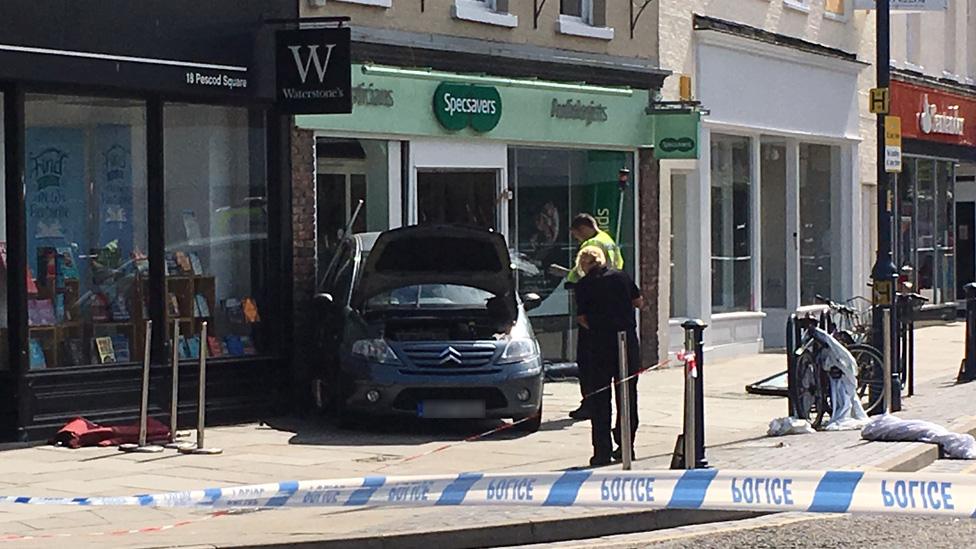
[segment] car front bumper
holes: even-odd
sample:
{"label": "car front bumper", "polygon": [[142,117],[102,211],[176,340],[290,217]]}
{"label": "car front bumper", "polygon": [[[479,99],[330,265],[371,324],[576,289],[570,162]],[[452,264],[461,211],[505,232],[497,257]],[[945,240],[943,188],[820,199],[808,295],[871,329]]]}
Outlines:
{"label": "car front bumper", "polygon": [[[371,415],[397,415],[419,417],[428,417],[424,410],[432,410],[431,402],[444,403],[459,403],[456,413],[449,417],[462,418],[508,418],[519,419],[531,416],[537,412],[542,401],[543,373],[541,358],[535,358],[521,363],[473,368],[468,371],[419,369],[396,365],[382,364],[353,359],[347,361],[343,370],[350,384],[345,400],[345,408],[353,412]],[[484,401],[484,411],[471,413],[469,405]]]}

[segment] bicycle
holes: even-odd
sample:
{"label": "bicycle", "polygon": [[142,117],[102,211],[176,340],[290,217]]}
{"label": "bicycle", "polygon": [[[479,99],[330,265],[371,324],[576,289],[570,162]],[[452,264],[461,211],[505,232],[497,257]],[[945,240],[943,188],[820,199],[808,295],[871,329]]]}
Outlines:
{"label": "bicycle", "polygon": [[853,357],[857,365],[857,394],[865,411],[870,413],[881,404],[883,388],[883,356],[876,348],[864,342],[870,334],[852,307],[835,303],[828,299],[817,296],[827,304],[832,315],[839,315],[839,320],[826,313],[822,313],[819,319],[808,316],[797,320],[801,328],[801,345],[796,349],[792,383],[796,390],[795,411],[798,417],[809,420],[815,429],[821,426],[824,416],[833,410],[830,395],[830,378],[838,379],[844,374],[835,366],[824,368],[826,357],[823,344],[819,343],[813,335],[813,328],[822,328],[832,337],[843,344]]}

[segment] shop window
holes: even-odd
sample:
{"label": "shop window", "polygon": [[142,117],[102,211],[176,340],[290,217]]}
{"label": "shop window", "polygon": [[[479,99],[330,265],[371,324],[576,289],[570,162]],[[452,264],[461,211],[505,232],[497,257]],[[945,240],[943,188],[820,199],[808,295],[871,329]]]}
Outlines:
{"label": "shop window", "polygon": [[687,304],[688,296],[688,283],[690,275],[688,268],[688,232],[686,228],[687,197],[688,175],[684,173],[672,173],[670,185],[671,193],[670,275],[670,318],[690,316]]}
{"label": "shop window", "polygon": [[57,367],[134,362],[141,360],[145,342],[148,292],[147,227],[146,124],[144,103],[130,100],[28,94],[25,105],[25,195],[28,278],[29,366],[33,370]]}
{"label": "shop window", "polygon": [[[179,355],[185,359],[197,358],[201,346],[206,345],[209,356],[216,359],[262,354],[272,351],[262,328],[274,291],[267,286],[268,221],[263,114],[244,109],[193,105],[169,104],[164,107],[164,157],[165,169],[166,285],[165,305],[168,335],[175,319],[180,324]],[[203,321],[208,321],[208,339],[202,342],[200,334]]]}
{"label": "shop window", "polygon": [[715,313],[752,310],[752,272],[751,211],[750,203],[752,190],[751,171],[750,142],[748,138],[717,134],[713,134],[711,146],[711,188],[712,308]]}
{"label": "shop window", "polygon": [[8,274],[6,250],[5,189],[5,157],[4,124],[4,94],[0,91],[0,264],[0,302],[0,370],[5,370],[9,368],[8,353],[9,338],[7,328],[7,278]]}
{"label": "shop window", "polygon": [[950,162],[919,158],[907,158],[903,165],[903,171],[898,178],[900,194],[899,210],[898,265],[912,267],[917,291],[928,299],[931,304],[951,303],[956,297],[955,269],[956,261],[955,237],[954,164]]}
{"label": "shop window", "polygon": [[[632,185],[624,192],[622,213],[617,179],[620,168],[633,169],[633,154],[623,152],[528,148],[509,148],[509,185],[514,191],[514,199],[509,202],[509,235],[521,294],[533,292],[542,296],[542,304],[529,313],[545,359],[555,361],[575,361],[576,327],[572,294],[563,285],[565,279],[549,271],[550,265],[573,266],[578,246],[569,233],[569,223],[577,213],[590,213],[596,218],[599,225],[616,239],[624,258],[624,270],[634,276],[636,263],[634,240],[634,198]],[[619,236],[617,229],[618,217],[620,221]]]}
{"label": "shop window", "polygon": [[832,146],[801,143],[799,149],[800,169],[799,192],[799,220],[800,306],[817,304],[816,296],[834,296],[833,287],[836,262],[833,257],[833,249],[839,237],[832,213],[836,193],[833,188],[840,175],[840,149]]}
{"label": "shop window", "polygon": [[380,231],[389,229],[389,188],[388,145],[387,141],[319,138],[316,144],[317,165],[316,170],[317,187],[316,192],[316,228],[319,264],[319,271],[323,271],[331,258],[361,199],[362,206],[351,227],[351,232]]}

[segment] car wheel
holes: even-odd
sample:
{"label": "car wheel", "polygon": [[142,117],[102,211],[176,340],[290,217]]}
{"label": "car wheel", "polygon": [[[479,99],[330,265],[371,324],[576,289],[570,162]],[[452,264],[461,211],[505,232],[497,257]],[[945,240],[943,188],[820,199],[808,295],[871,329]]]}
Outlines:
{"label": "car wheel", "polygon": [[536,413],[526,418],[519,418],[525,420],[520,423],[518,423],[513,427],[520,432],[527,433],[536,433],[540,428],[542,423],[543,411],[542,402],[540,401],[539,407]]}

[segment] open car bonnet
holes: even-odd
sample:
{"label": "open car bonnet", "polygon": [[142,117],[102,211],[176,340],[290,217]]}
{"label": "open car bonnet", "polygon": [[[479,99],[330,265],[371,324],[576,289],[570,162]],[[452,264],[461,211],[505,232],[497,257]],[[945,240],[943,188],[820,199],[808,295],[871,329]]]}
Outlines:
{"label": "open car bonnet", "polygon": [[478,288],[496,295],[500,303],[492,304],[500,310],[504,310],[514,320],[517,315],[514,272],[504,238],[500,234],[481,229],[451,225],[427,225],[405,227],[384,232],[378,237],[365,262],[362,278],[353,298],[352,306],[359,308],[368,299],[381,293],[406,286],[428,284],[454,284]]}

